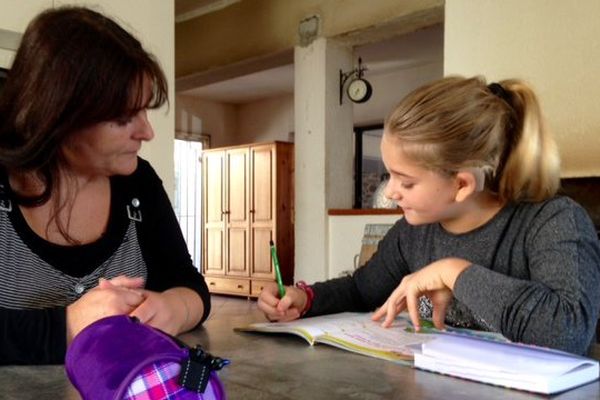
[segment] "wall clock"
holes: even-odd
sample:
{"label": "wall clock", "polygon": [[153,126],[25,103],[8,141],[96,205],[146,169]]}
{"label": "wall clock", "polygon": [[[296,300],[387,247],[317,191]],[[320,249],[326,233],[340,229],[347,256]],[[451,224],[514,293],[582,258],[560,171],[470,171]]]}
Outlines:
{"label": "wall clock", "polygon": [[348,85],[347,90],[347,94],[350,100],[356,103],[362,103],[368,101],[372,94],[372,87],[370,83],[366,80],[362,78],[356,78],[351,81]]}

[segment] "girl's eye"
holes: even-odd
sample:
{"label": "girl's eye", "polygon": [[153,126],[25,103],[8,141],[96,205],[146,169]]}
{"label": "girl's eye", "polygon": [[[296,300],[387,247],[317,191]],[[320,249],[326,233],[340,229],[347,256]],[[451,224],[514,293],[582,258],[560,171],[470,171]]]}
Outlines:
{"label": "girl's eye", "polygon": [[414,184],[412,183],[401,183],[401,187],[405,189],[409,189],[413,188]]}

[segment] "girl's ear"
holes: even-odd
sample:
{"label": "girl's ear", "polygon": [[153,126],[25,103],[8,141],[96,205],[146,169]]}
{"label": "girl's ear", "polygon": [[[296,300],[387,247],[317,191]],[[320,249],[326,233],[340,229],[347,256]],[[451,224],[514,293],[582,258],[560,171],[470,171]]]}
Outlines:
{"label": "girl's ear", "polygon": [[485,180],[482,169],[470,168],[458,172],[455,178],[457,185],[457,191],[455,195],[455,201],[461,202],[468,198],[471,194],[475,192],[482,191],[484,183],[483,180]]}

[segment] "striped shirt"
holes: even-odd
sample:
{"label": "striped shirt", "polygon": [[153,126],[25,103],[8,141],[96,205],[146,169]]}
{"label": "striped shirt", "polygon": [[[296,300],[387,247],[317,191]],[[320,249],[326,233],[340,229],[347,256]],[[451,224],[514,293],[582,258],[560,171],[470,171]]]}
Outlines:
{"label": "striped shirt", "polygon": [[[30,228],[18,207],[5,190],[0,195],[0,365],[25,364],[51,364],[63,362],[66,349],[66,307],[98,284],[98,278],[111,278],[121,275],[144,278],[146,290],[161,292],[174,287],[186,287],[198,293],[204,305],[203,322],[210,312],[210,296],[205,282],[194,266],[170,202],[159,178],[148,162],[138,158],[138,169],[130,176],[111,176],[111,210],[105,233],[96,242],[74,246],[63,246],[50,243],[39,236]],[[0,167],[0,184],[8,188],[7,174]]]}
{"label": "striped shirt", "polygon": [[138,242],[135,238],[137,234],[134,220],[130,222],[122,242],[114,253],[110,254],[107,259],[89,273],[81,277],[73,276],[61,271],[60,267],[52,265],[31,249],[18,234],[10,220],[10,213],[19,212],[17,207],[9,211],[0,209],[0,254],[2,254],[2,280],[0,280],[0,307],[11,309],[37,309],[67,306],[78,299],[90,289],[97,286],[99,277],[109,279],[121,275],[147,278],[147,271]]}

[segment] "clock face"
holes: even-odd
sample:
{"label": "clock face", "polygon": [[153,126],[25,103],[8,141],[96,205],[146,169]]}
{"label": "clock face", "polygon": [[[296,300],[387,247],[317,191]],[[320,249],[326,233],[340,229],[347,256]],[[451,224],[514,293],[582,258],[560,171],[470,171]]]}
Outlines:
{"label": "clock face", "polygon": [[354,102],[360,103],[366,101],[370,98],[372,91],[371,85],[367,81],[363,79],[353,79],[349,84],[347,89],[347,93],[350,99]]}

